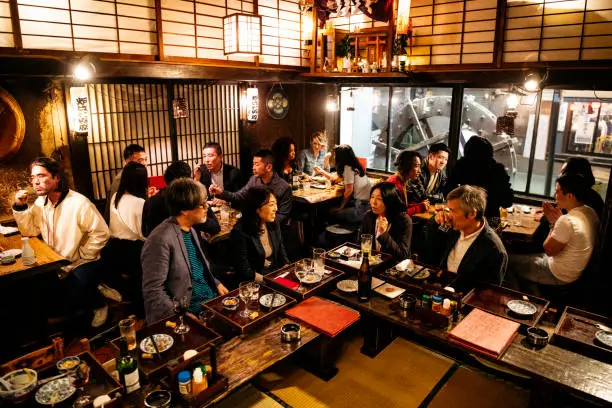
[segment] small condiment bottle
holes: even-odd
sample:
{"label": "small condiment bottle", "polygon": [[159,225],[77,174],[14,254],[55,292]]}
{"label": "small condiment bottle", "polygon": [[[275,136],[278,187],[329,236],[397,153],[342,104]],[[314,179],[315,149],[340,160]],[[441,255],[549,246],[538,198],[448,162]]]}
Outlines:
{"label": "small condiment bottle", "polygon": [[432,306],[431,308],[433,312],[439,313],[441,312],[442,304],[442,297],[437,295],[434,295],[432,298]]}
{"label": "small condiment bottle", "polygon": [[430,296],[426,293],[425,292],[422,296],[421,303],[421,308],[426,310],[431,309],[431,301]]}
{"label": "small condiment bottle", "polygon": [[447,298],[446,297],[443,301],[442,306],[440,313],[445,316],[449,316],[451,312],[451,301]]}
{"label": "small condiment bottle", "polygon": [[183,398],[190,399],[192,396],[192,388],[191,373],[186,370],[179,372],[178,377],[178,386],[179,392]]}
{"label": "small condiment bottle", "polygon": [[200,367],[197,367],[193,372],[192,389],[192,393],[194,398],[198,396],[203,390],[205,390],[208,386],[207,380]]}

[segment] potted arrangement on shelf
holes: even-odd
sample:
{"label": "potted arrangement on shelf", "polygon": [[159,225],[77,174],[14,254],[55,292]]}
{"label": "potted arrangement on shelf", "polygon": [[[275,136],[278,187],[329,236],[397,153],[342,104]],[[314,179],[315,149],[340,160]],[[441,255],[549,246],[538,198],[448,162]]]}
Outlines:
{"label": "potted arrangement on shelf", "polygon": [[352,47],[352,43],[351,39],[348,34],[335,46],[335,52],[337,68],[338,72],[349,72],[351,64],[350,61]]}

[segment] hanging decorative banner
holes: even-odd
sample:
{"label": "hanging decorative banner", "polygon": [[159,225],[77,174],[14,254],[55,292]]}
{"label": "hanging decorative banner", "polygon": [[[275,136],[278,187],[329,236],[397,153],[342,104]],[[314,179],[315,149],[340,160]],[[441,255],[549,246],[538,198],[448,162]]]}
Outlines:
{"label": "hanging decorative banner", "polygon": [[88,133],[90,128],[90,111],[87,93],[85,87],[71,87],[70,90],[72,111],[71,114],[72,117],[70,122],[72,130],[77,133]]}
{"label": "hanging decorative banner", "polygon": [[175,119],[182,118],[187,118],[188,116],[188,108],[187,101],[182,97],[178,97],[173,100],[173,115]]}
{"label": "hanging decorative banner", "polygon": [[258,120],[259,104],[258,88],[254,87],[255,88],[247,88],[246,93],[246,103],[247,117],[247,121],[251,122],[255,122]]}

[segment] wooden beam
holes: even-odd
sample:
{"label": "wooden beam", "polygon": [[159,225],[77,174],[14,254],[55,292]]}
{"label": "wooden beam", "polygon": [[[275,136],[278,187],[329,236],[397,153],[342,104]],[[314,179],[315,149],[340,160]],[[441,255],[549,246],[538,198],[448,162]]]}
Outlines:
{"label": "wooden beam", "polygon": [[[496,27],[494,41],[494,51],[493,60],[497,68],[501,68],[503,64],[504,35],[505,27],[505,20],[507,5],[507,0],[497,0],[497,4]],[[545,27],[541,27],[541,31],[543,31]]]}
{"label": "wooden beam", "polygon": [[9,6],[11,17],[13,35],[15,48],[18,50],[22,50],[23,48],[22,37],[20,23],[19,13],[17,0],[9,0]]}
{"label": "wooden beam", "polygon": [[158,55],[158,60],[162,61],[166,60],[165,59],[163,36],[162,12],[161,7],[161,0],[155,0],[155,9],[156,23],[157,39]]}

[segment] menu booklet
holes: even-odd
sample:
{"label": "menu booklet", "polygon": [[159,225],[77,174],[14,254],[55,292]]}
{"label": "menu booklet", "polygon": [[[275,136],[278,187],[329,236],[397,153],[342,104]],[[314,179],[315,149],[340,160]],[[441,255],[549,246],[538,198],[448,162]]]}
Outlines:
{"label": "menu booklet", "polygon": [[286,311],[286,315],[302,322],[312,327],[316,330],[329,336],[334,337],[346,328],[358,320],[360,316],[359,313],[347,307],[335,303],[328,300],[313,296],[294,307]]}
{"label": "menu booklet", "polygon": [[520,327],[519,323],[488,313],[479,309],[475,308],[449,333],[449,340],[482,353],[486,354],[495,358],[499,358],[510,344]]}

